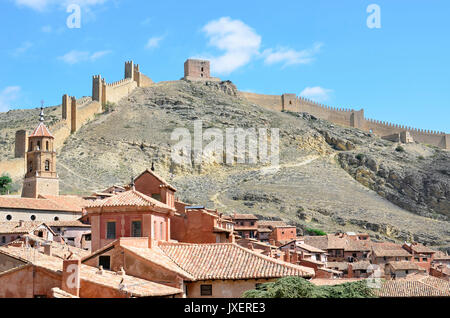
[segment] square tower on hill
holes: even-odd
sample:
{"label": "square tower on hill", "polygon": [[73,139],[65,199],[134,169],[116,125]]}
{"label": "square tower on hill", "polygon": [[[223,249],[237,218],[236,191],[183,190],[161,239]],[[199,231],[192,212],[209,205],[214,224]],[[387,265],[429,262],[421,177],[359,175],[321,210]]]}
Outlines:
{"label": "square tower on hill", "polygon": [[185,62],[184,67],[184,75],[186,79],[206,79],[210,78],[210,62],[206,60],[189,59]]}

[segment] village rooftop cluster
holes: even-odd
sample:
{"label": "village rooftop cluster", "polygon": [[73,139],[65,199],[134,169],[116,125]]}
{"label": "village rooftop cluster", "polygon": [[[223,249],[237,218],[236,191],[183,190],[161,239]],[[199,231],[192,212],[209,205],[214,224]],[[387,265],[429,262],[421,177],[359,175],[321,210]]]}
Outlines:
{"label": "village rooftop cluster", "polygon": [[[337,233],[318,236],[300,236],[297,227],[282,221],[264,220],[250,214],[225,215],[219,211],[179,201],[176,196],[177,189],[158,175],[153,167],[143,172],[126,185],[112,185],[87,197],[60,195],[56,161],[55,137],[44,123],[44,114],[42,109],[38,126],[26,139],[26,172],[21,196],[0,196],[0,297],[15,298],[93,298],[164,297],[195,298],[207,297],[224,298],[240,298],[244,292],[257,288],[261,284],[292,276],[302,277],[317,285],[333,285],[362,280],[380,283],[374,290],[379,297],[407,297],[450,296],[450,256],[415,242],[397,243],[376,241],[364,233]],[[191,62],[196,68],[187,63],[186,77],[209,78],[209,63]],[[125,70],[136,70],[129,78],[139,74],[137,68],[129,67]]]}

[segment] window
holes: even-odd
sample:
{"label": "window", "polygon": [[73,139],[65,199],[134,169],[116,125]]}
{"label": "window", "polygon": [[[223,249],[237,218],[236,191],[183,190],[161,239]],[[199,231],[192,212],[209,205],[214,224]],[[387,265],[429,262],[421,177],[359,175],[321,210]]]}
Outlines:
{"label": "window", "polygon": [[251,226],[254,226],[255,224],[255,222],[251,222]]}
{"label": "window", "polygon": [[33,168],[33,164],[31,160],[28,165],[29,167],[29,172],[32,172]]}
{"label": "window", "polygon": [[7,215],[6,218],[8,221],[12,220],[12,216],[11,215]]}
{"label": "window", "polygon": [[50,162],[51,161],[47,160],[45,162],[45,171],[50,171]]}
{"label": "window", "polygon": [[99,266],[102,266],[104,270],[108,270],[112,269],[110,267],[110,256],[100,256],[99,259]]}
{"label": "window", "polygon": [[31,215],[30,219],[33,221],[37,220],[36,219],[36,216],[35,215]]}
{"label": "window", "polygon": [[106,238],[109,239],[116,239],[116,222],[107,222],[107,231]]}
{"label": "window", "polygon": [[91,234],[86,234],[85,237],[85,241],[91,241]]}
{"label": "window", "polygon": [[131,230],[131,236],[134,237],[141,237],[142,235],[142,230],[141,221],[133,221],[131,225],[132,229]]}
{"label": "window", "polygon": [[49,151],[49,143],[47,140],[46,145],[46,150]]}
{"label": "window", "polygon": [[160,240],[164,240],[164,236],[163,227],[164,223],[162,221],[160,224]]}
{"label": "window", "polygon": [[59,217],[55,216],[54,219],[54,221],[59,221]]}
{"label": "window", "polygon": [[5,244],[6,242],[6,237],[4,236],[2,236],[2,243]]}
{"label": "window", "polygon": [[156,200],[161,201],[161,195],[159,194],[152,194],[151,197]]}
{"label": "window", "polygon": [[30,140],[29,149],[29,151],[33,151],[33,144]]}
{"label": "window", "polygon": [[37,150],[40,150],[41,146],[41,145],[40,141],[37,141]]}
{"label": "window", "polygon": [[212,296],[212,285],[201,285],[201,296]]}

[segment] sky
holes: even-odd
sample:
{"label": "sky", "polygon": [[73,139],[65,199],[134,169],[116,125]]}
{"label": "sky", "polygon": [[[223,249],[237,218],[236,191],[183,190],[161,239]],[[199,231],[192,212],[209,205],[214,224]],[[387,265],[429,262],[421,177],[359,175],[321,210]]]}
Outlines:
{"label": "sky", "polygon": [[294,93],[334,107],[359,109],[364,108],[366,117],[424,129],[450,132],[450,25],[448,18],[450,11],[450,1],[446,0],[343,0],[339,1],[329,0],[304,1],[300,0],[217,1],[205,0],[187,1],[173,0],[0,0],[0,113],[11,109],[39,107],[42,99],[47,106],[60,104],[63,93],[78,97],[91,95],[92,75],[101,74],[110,83],[123,78],[125,60],[132,60],[139,64],[142,72],[155,81],[173,80],[183,78],[183,63],[188,58],[205,58],[211,60],[212,75],[234,82],[240,90],[266,94]]}

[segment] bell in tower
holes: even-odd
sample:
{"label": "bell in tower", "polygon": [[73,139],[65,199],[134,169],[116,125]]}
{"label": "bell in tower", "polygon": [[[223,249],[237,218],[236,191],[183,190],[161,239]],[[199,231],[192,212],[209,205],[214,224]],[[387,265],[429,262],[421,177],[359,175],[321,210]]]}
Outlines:
{"label": "bell in tower", "polygon": [[40,122],[38,126],[28,138],[28,150],[26,154],[26,172],[22,192],[22,197],[33,198],[37,198],[40,196],[50,195],[59,196],[59,179],[56,170],[56,153],[54,149],[54,138],[44,123],[44,113],[43,106],[41,106],[40,118]]}

